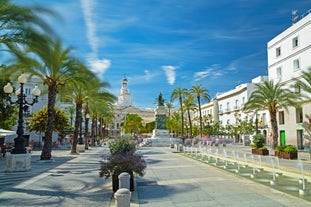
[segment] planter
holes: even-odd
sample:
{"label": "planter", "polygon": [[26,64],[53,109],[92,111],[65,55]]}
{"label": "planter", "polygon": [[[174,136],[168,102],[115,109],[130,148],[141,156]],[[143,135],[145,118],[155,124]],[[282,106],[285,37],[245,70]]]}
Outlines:
{"label": "planter", "polygon": [[279,154],[279,158],[288,159],[297,159],[298,155],[297,151],[296,153],[292,153],[280,152]]}
{"label": "planter", "polygon": [[[113,192],[116,192],[119,188],[119,181],[118,176],[117,174],[113,174],[112,177],[112,188]],[[133,192],[134,190],[134,175],[133,173],[129,173],[130,175],[130,191]]]}
{"label": "planter", "polygon": [[252,154],[261,155],[269,155],[269,150],[264,150],[256,149],[252,149]]}

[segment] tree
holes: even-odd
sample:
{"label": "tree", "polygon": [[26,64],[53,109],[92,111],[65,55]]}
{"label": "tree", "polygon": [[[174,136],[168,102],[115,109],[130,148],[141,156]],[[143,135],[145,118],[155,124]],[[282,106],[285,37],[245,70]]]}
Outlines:
{"label": "tree", "polygon": [[184,124],[184,118],[183,114],[184,116],[183,104],[183,100],[185,97],[187,93],[187,89],[183,88],[175,88],[172,93],[171,96],[171,102],[172,102],[176,99],[180,100],[179,101],[180,106],[181,122],[181,138],[185,137],[184,136],[183,130]]}
{"label": "tree", "polygon": [[21,73],[21,71],[15,68],[22,68],[26,74],[30,74],[30,76],[35,76],[41,79],[48,89],[48,115],[47,126],[45,134],[45,140],[41,155],[41,160],[47,160],[51,159],[52,134],[53,130],[53,125],[55,117],[55,113],[54,109],[56,101],[56,96],[65,86],[74,81],[86,81],[87,76],[84,75],[90,72],[85,68],[81,62],[70,55],[71,49],[69,48],[64,49],[60,41],[53,42],[49,40],[44,47],[28,47],[23,55],[17,54],[16,57],[16,64],[12,65],[8,68],[12,74]]}
{"label": "tree", "polygon": [[138,134],[140,132],[140,128],[142,128],[142,118],[137,114],[127,114],[124,119],[124,120],[121,125],[125,130],[125,133]]}
{"label": "tree", "polygon": [[14,4],[9,0],[1,0],[0,9],[0,47],[2,45],[9,49],[8,51],[13,52],[21,51],[19,46],[24,45],[31,45],[36,42],[38,46],[39,45],[45,42],[45,38],[40,34],[45,31],[45,35],[49,35],[54,36],[54,33],[50,26],[38,15],[42,14],[46,15],[48,14],[52,16],[57,17],[56,13],[46,8],[39,6],[34,6],[30,7],[24,6],[19,6]]}
{"label": "tree", "polygon": [[74,126],[73,125],[73,116],[75,112],[75,106],[69,106],[67,109],[68,114],[69,112],[70,118],[70,127]]}
{"label": "tree", "polygon": [[300,79],[296,78],[295,81],[295,85],[296,89],[297,87],[303,90],[306,93],[301,93],[305,99],[304,101],[306,102],[310,102],[311,86],[311,67],[306,71],[302,71]]}
{"label": "tree", "polygon": [[203,127],[202,120],[201,103],[201,98],[206,101],[210,101],[210,98],[209,91],[205,88],[200,85],[194,85],[196,86],[192,86],[191,90],[190,88],[190,93],[195,97],[197,98],[198,108],[199,112],[200,126],[200,135],[202,139]]}
{"label": "tree", "polygon": [[[190,111],[194,111],[196,108],[195,101],[194,103],[194,98],[189,92],[186,96],[185,100],[183,104],[183,106],[187,112],[188,121],[189,125],[190,133],[190,139],[192,136],[192,124]],[[187,129],[188,131],[188,128]]]}
{"label": "tree", "polygon": [[[14,125],[16,122],[18,117],[17,116],[18,109],[16,106],[9,104],[7,104],[5,100],[6,100],[5,93],[0,93],[0,128],[7,129],[11,129]],[[4,86],[8,81],[5,79],[0,78],[0,87],[2,90]]]}
{"label": "tree", "polygon": [[[31,118],[30,118],[28,122],[28,126],[30,131],[40,132],[44,132],[46,131],[48,115],[48,108],[46,107],[42,109],[33,114]],[[68,118],[64,110],[61,109],[57,107],[55,107],[55,117],[53,125],[54,125],[54,131],[58,132],[60,134],[65,134],[65,129],[66,131],[69,127],[68,122]]]}
{"label": "tree", "polygon": [[169,103],[166,103],[166,107],[168,110],[168,117],[169,119],[171,115],[171,111],[173,107],[173,104],[171,102],[167,102]]}
{"label": "tree", "polygon": [[256,89],[252,93],[248,101],[244,106],[244,111],[250,111],[254,110],[256,112],[262,110],[268,110],[270,117],[270,123],[272,131],[273,145],[274,149],[278,144],[278,132],[277,113],[279,109],[283,108],[287,110],[289,106],[296,106],[299,99],[296,93],[294,93],[287,88],[285,88],[283,84],[279,83],[274,84],[272,80],[263,82],[262,84],[256,84]]}

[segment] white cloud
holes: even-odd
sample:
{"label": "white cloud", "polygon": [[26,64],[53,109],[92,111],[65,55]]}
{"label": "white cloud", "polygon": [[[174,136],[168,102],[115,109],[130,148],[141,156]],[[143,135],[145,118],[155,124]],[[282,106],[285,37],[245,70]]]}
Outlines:
{"label": "white cloud", "polygon": [[111,66],[111,64],[110,60],[106,59],[100,59],[88,58],[88,61],[91,67],[91,69],[95,74],[100,75],[104,74],[107,69]]}
{"label": "white cloud", "polygon": [[83,11],[84,19],[86,25],[87,31],[87,38],[90,45],[92,49],[93,53],[97,53],[98,38],[96,36],[96,27],[94,21],[93,23],[93,18],[92,14],[93,14],[92,10],[95,6],[95,2],[92,0],[81,0],[81,6]]}
{"label": "white cloud", "polygon": [[208,68],[203,71],[196,72],[194,75],[194,81],[199,81],[207,77],[213,79],[214,79],[223,75],[223,73],[222,73],[218,71],[217,72],[218,65],[215,64]]}
{"label": "white cloud", "polygon": [[172,85],[174,84],[176,79],[176,75],[175,70],[178,68],[174,66],[162,66],[162,68],[165,72],[166,77],[169,84]]}
{"label": "white cloud", "polygon": [[94,18],[93,14],[94,14],[93,8],[97,7],[96,6],[94,1],[92,0],[81,0],[81,5],[83,12],[86,28],[87,38],[92,50],[92,52],[89,56],[88,58],[88,62],[90,66],[92,71],[96,74],[100,75],[104,74],[106,70],[110,67],[111,63],[112,62],[108,59],[99,59],[97,54],[98,52],[98,46],[100,41],[96,35],[96,25],[93,20]]}

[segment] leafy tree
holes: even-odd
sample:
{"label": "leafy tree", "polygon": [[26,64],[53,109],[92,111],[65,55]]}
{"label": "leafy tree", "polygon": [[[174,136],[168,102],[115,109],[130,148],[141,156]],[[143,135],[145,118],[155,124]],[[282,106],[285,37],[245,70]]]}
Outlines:
{"label": "leafy tree", "polygon": [[125,133],[138,134],[140,132],[140,128],[142,128],[142,118],[137,114],[127,114],[124,119],[124,120],[121,125],[125,130]]}
{"label": "leafy tree", "polygon": [[[6,129],[10,129],[13,127],[16,122],[18,117],[17,116],[18,109],[16,106],[9,104],[6,103],[6,98],[5,93],[0,93],[0,128]],[[4,86],[8,81],[2,78],[0,78],[0,89],[3,89]]]}
{"label": "leafy tree", "polygon": [[[44,132],[46,131],[48,115],[48,109],[49,108],[45,107],[44,108],[40,110],[35,113],[34,112],[31,118],[30,118],[28,122],[28,126],[30,131],[40,132]],[[54,131],[56,131],[60,134],[64,134],[65,132],[69,127],[68,122],[68,118],[65,111],[57,107],[55,107],[55,117],[53,125],[54,125]]]}
{"label": "leafy tree", "polygon": [[285,88],[283,84],[279,83],[274,84],[274,83],[271,79],[270,81],[266,81],[262,84],[256,84],[256,88],[251,95],[247,102],[244,106],[244,111],[249,111],[253,110],[256,112],[262,110],[269,110],[271,129],[272,127],[273,149],[278,145],[278,131],[277,114],[278,110],[282,108],[286,109],[290,106],[296,106],[299,99],[296,93],[291,92],[288,88]]}
{"label": "leafy tree", "polygon": [[184,125],[184,118],[183,114],[184,116],[183,104],[183,100],[188,92],[187,89],[183,88],[175,88],[172,93],[171,96],[171,102],[172,102],[176,99],[178,99],[180,106],[181,122],[181,136],[183,139],[184,135],[183,131]]}
{"label": "leafy tree", "polygon": [[190,88],[190,93],[197,98],[198,108],[199,112],[200,124],[200,135],[202,139],[203,127],[202,115],[201,108],[201,98],[206,101],[210,101],[210,98],[209,91],[205,88],[200,85],[194,85],[196,86],[192,86],[191,90]]}

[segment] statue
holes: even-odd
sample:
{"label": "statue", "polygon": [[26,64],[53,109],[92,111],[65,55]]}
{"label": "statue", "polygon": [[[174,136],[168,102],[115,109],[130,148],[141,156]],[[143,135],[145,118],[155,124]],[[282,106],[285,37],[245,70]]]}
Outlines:
{"label": "statue", "polygon": [[157,98],[158,102],[158,106],[164,106],[164,100],[161,93],[160,92],[158,99]]}

